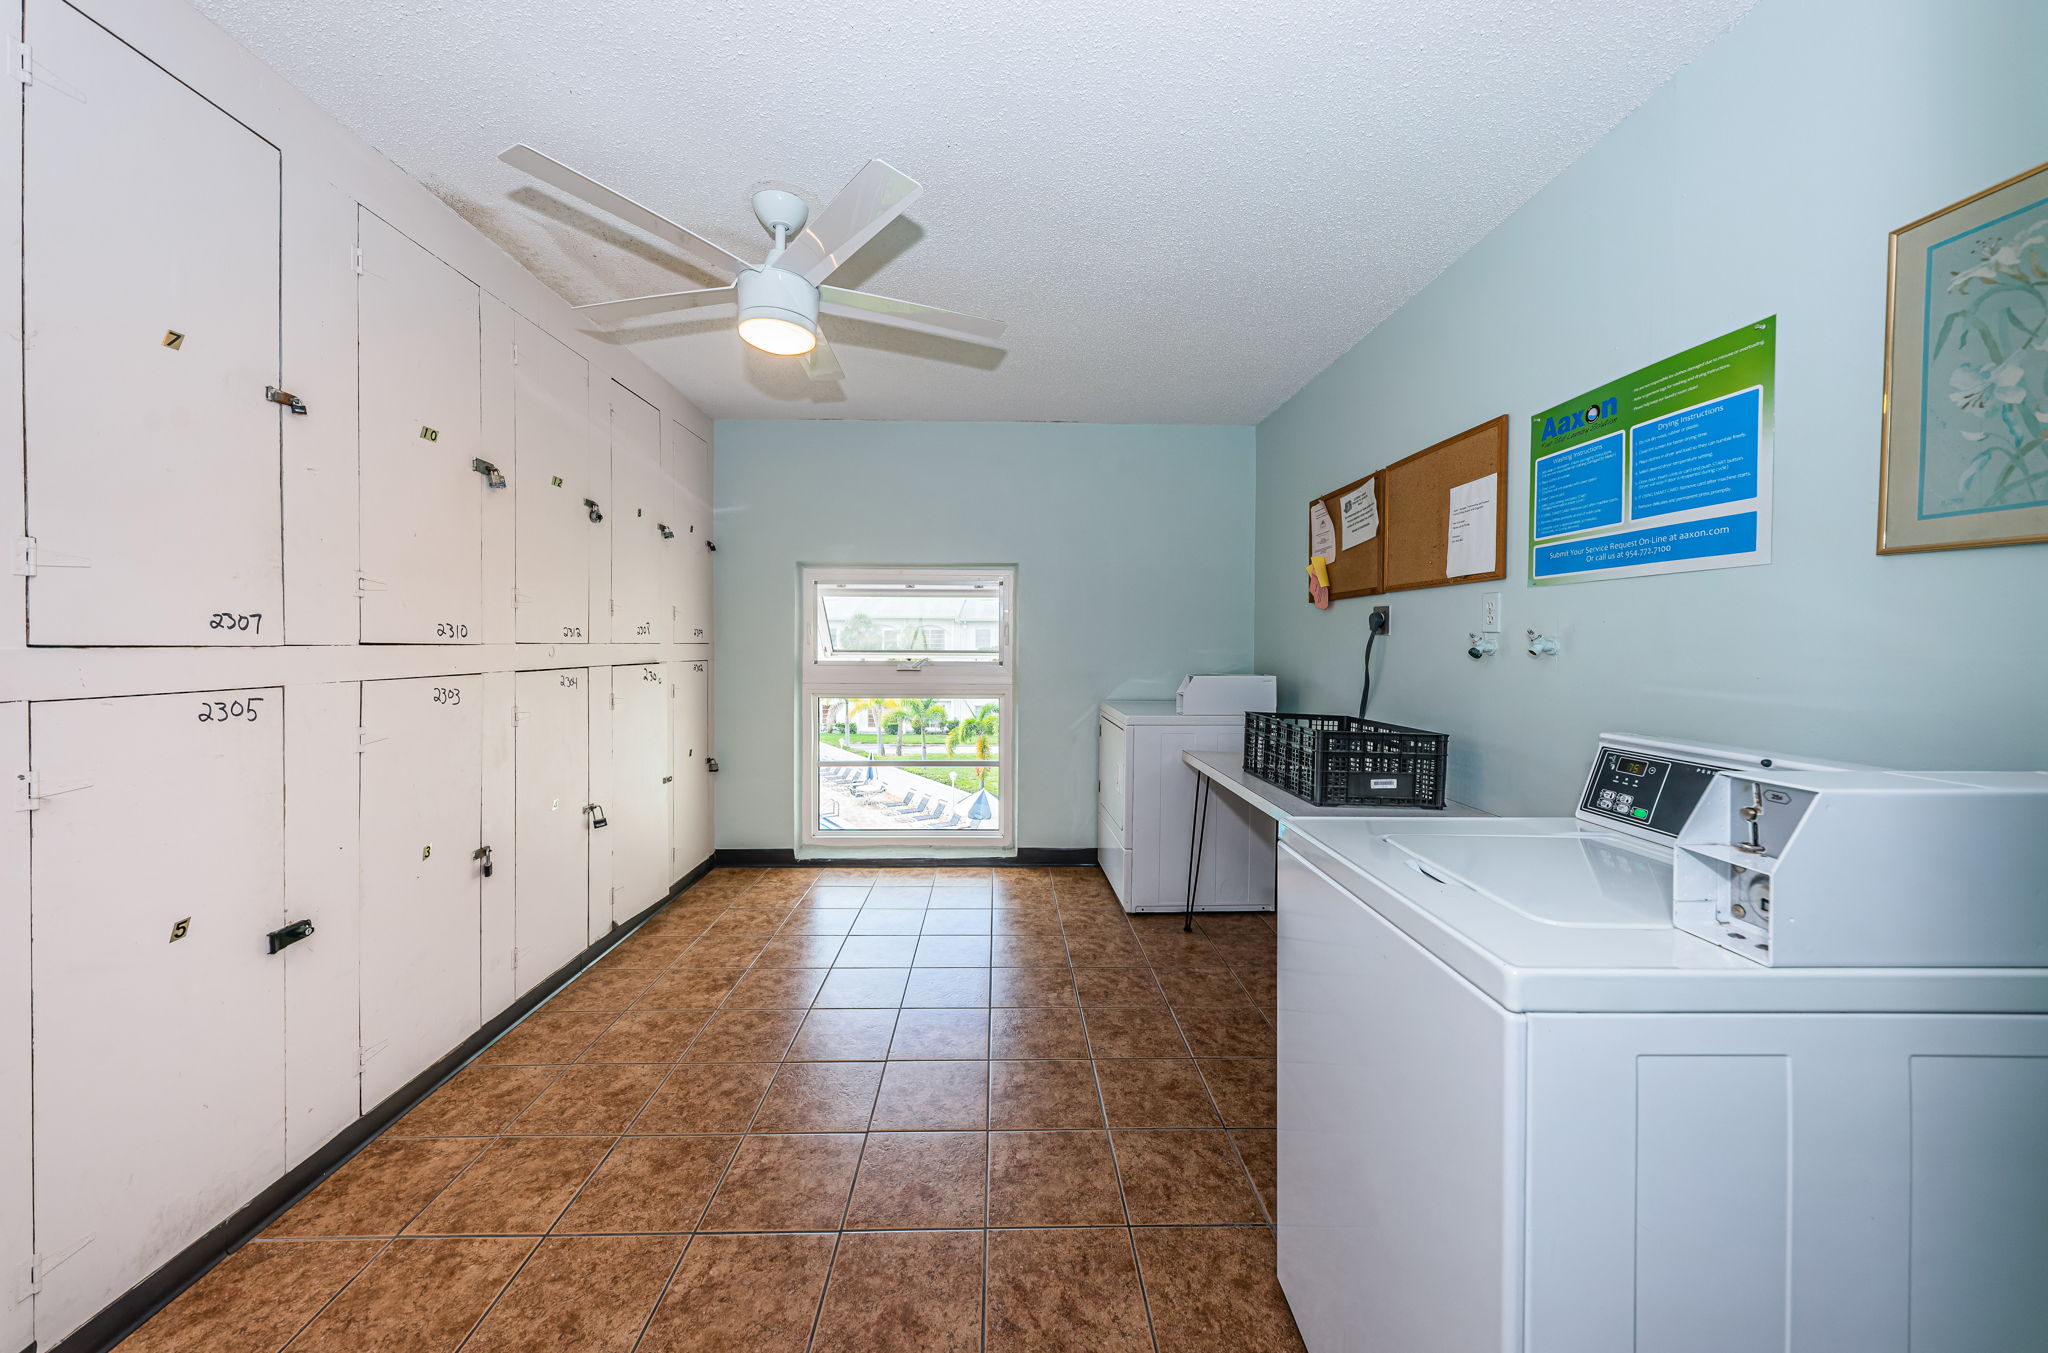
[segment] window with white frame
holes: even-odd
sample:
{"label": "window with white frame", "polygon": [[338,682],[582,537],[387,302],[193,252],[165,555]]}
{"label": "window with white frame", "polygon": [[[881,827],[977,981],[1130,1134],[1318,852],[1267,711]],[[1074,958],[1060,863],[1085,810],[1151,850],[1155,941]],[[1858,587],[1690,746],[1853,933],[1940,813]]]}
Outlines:
{"label": "window with white frame", "polygon": [[1007,568],[806,568],[802,574],[803,664],[800,717],[802,838],[807,846],[929,846],[1008,847],[1014,841],[1013,750],[1008,734],[1014,703],[1014,570]]}

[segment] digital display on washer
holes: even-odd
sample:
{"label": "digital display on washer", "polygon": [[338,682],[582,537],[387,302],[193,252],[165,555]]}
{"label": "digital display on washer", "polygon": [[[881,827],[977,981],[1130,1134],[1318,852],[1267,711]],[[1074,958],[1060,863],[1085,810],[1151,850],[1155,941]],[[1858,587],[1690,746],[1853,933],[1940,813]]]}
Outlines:
{"label": "digital display on washer", "polygon": [[1665,836],[1675,837],[1717,771],[1716,767],[1672,759],[1639,756],[1603,747],[1587,783],[1581,806],[1583,811]]}

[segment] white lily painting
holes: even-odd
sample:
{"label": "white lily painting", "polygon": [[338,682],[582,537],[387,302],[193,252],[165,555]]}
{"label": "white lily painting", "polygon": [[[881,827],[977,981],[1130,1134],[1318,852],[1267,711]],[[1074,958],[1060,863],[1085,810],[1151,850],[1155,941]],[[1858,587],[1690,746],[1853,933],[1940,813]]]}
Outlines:
{"label": "white lily painting", "polygon": [[1936,243],[1928,250],[1919,513],[1923,519],[2048,505],[2048,198],[1978,228]]}

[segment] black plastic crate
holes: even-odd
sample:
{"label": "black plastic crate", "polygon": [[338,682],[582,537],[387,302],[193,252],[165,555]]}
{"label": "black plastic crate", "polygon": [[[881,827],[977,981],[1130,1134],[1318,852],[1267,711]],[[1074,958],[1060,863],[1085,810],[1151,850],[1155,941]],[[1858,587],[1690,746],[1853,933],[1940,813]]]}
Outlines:
{"label": "black plastic crate", "polygon": [[1245,717],[1244,770],[1318,806],[1443,807],[1448,735],[1347,716],[1249,712]]}

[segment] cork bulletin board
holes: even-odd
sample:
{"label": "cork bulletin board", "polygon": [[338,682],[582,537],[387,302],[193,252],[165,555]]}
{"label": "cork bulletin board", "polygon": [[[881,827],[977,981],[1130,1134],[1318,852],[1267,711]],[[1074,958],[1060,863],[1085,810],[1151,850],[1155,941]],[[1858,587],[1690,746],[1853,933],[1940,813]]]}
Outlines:
{"label": "cork bulletin board", "polygon": [[[1506,415],[1441,441],[1381,470],[1382,552],[1381,591],[1407,590],[1505,578],[1507,527],[1505,504],[1508,463],[1508,420]],[[1492,476],[1492,567],[1452,575],[1447,566],[1446,541],[1451,518],[1453,489]]]}
{"label": "cork bulletin board", "polygon": [[[1382,589],[1382,545],[1385,535],[1383,522],[1382,530],[1371,539],[1348,549],[1342,549],[1330,560],[1329,567],[1332,600],[1377,594]],[[1368,483],[1379,479],[1377,473],[1354,481],[1320,498],[1320,502],[1338,527],[1340,542],[1342,537],[1340,504],[1343,498]]]}
{"label": "cork bulletin board", "polygon": [[[1446,439],[1316,499],[1333,520],[1342,523],[1340,501],[1364,485],[1373,483],[1378,509],[1378,530],[1372,538],[1340,551],[1328,563],[1331,600],[1502,578],[1506,577],[1508,420],[1505,415]],[[1458,563],[1477,566],[1450,571]]]}

